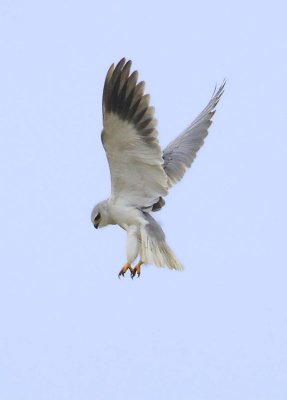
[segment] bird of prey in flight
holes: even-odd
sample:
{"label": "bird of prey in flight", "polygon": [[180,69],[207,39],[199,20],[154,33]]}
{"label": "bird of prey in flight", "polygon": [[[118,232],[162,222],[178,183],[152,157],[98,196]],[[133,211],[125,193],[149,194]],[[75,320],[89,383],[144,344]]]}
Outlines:
{"label": "bird of prey in flight", "polygon": [[[164,198],[175,184],[181,180],[187,168],[191,166],[197,152],[203,144],[218,102],[224,90],[225,81],[213,94],[208,104],[191,124],[162,151],[159,144],[154,115],[154,108],[150,106],[150,98],[148,94],[144,94],[144,82],[138,82],[138,71],[130,72],[132,63],[123,57],[115,67],[113,63],[107,73],[104,85],[102,106],[103,116],[103,130],[101,136],[102,143],[106,153],[110,169],[111,181],[111,194],[109,198],[97,204],[92,211],[91,218],[94,228],[101,228],[110,225],[118,225],[127,232],[127,242],[126,249],[127,259],[118,276],[124,276],[129,269],[132,279],[135,275],[140,276],[142,264],[151,264],[176,270],[182,270],[183,266],[166,242],[163,230],[150,213],[158,211],[165,205]],[[139,255],[138,263],[133,267],[134,262]]]}

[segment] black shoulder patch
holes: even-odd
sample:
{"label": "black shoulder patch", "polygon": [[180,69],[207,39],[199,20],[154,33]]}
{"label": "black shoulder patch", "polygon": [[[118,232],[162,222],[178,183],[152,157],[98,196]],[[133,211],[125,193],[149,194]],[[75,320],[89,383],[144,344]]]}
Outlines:
{"label": "black shoulder patch", "polygon": [[160,196],[158,202],[154,203],[152,207],[152,210],[151,211],[155,212],[160,210],[165,204],[165,200],[161,197]]}

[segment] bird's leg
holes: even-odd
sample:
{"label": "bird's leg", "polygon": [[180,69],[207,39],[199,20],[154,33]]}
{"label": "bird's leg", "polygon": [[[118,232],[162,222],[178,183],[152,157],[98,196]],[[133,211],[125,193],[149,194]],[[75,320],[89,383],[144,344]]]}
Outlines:
{"label": "bird's leg", "polygon": [[132,277],[132,280],[137,273],[138,278],[140,276],[141,270],[141,265],[144,264],[141,260],[131,271],[131,279]]}
{"label": "bird's leg", "polygon": [[119,273],[118,275],[119,279],[122,275],[124,278],[124,275],[128,269],[129,269],[132,274],[133,270],[130,263],[127,262],[123,267]]}

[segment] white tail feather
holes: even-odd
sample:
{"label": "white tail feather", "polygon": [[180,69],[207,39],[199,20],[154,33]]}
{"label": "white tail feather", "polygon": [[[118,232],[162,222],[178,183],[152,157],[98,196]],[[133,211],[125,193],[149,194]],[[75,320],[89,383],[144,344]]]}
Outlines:
{"label": "white tail feather", "polygon": [[148,235],[143,225],[141,229],[141,249],[140,253],[142,261],[147,264],[153,264],[159,267],[167,267],[171,269],[179,270],[183,270],[183,266],[173,253],[172,251],[165,241],[166,240],[156,240]]}

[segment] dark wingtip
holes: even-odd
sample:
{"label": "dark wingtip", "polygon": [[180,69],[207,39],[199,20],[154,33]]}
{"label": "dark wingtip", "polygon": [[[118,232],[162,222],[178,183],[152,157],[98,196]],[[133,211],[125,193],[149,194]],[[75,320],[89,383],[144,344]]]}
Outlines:
{"label": "dark wingtip", "polygon": [[132,62],[131,60],[126,61],[125,56],[114,66],[114,63],[108,71],[104,87],[103,96],[103,114],[106,112],[112,112],[117,114],[122,119],[131,121],[136,125],[141,122],[146,118],[149,108],[149,96],[144,93],[144,82],[137,83],[138,79],[138,73],[136,70],[130,73]]}

